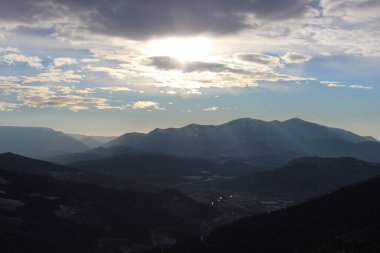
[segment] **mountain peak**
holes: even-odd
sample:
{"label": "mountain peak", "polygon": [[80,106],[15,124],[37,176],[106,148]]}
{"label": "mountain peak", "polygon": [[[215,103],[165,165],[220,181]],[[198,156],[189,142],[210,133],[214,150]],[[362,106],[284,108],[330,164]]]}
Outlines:
{"label": "mountain peak", "polygon": [[308,123],[308,122],[303,120],[299,118],[290,118],[292,119],[285,120],[284,123]]}

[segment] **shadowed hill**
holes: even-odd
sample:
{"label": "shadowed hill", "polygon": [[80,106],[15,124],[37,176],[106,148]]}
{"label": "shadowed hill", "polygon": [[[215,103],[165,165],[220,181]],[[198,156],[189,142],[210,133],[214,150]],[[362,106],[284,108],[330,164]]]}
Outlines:
{"label": "shadowed hill", "polygon": [[271,171],[255,172],[245,176],[231,180],[220,185],[220,188],[238,191],[245,191],[257,196],[288,196],[303,199],[307,199],[314,196],[318,196],[338,189],[345,186],[361,182],[373,177],[380,175],[380,165],[369,163],[352,158],[328,158],[306,157],[297,159],[280,168]]}

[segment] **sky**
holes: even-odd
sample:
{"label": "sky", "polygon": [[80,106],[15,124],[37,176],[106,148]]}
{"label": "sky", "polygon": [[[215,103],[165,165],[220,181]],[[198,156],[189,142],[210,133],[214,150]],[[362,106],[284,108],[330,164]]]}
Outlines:
{"label": "sky", "polygon": [[0,0],[0,125],[43,126],[66,132],[93,135],[118,135],[128,132],[146,132],[156,128],[179,127],[192,123],[217,124],[244,117],[266,120],[284,120],[295,117],[325,125],[346,129],[362,135],[369,135],[380,138],[380,0],[140,0],[56,0],[12,1]]}

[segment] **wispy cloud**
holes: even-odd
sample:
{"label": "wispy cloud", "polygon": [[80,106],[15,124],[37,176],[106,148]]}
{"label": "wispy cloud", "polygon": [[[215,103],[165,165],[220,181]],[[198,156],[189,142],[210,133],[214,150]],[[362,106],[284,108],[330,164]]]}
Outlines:
{"label": "wispy cloud", "polygon": [[12,111],[20,107],[18,106],[20,105],[13,103],[12,103],[0,102],[0,112],[8,111]]}
{"label": "wispy cloud", "polygon": [[373,87],[372,86],[358,85],[350,85],[347,87],[355,89],[373,89]]}
{"label": "wispy cloud", "polygon": [[215,111],[219,110],[219,107],[213,106],[215,107],[211,107],[202,109],[203,111],[208,112]]}

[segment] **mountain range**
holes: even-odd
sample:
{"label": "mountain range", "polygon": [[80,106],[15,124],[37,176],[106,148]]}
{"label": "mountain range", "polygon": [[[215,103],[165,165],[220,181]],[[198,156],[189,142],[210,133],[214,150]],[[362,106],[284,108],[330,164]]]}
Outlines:
{"label": "mountain range", "polygon": [[[286,162],[296,157],[308,156],[308,155],[337,157],[338,156],[350,156],[369,161],[380,161],[380,143],[367,137],[363,137],[345,130],[323,126],[318,124],[307,122],[296,118],[284,121],[266,121],[244,118],[219,125],[201,125],[193,124],[180,128],[156,129],[147,134],[135,133],[128,133],[104,145],[105,147],[122,146],[133,148],[141,151],[165,153],[175,155],[195,157],[221,158],[232,157],[253,161],[263,161],[274,160],[278,157],[285,157],[280,162]],[[272,159],[262,159],[268,156]]]}
{"label": "mountain range", "polygon": [[[178,156],[197,157],[220,160],[233,159],[268,167],[278,167],[298,157],[311,156],[340,157],[349,156],[372,162],[380,162],[380,143],[375,138],[366,136],[364,137],[345,130],[323,126],[318,124],[307,122],[296,118],[284,121],[265,121],[246,118],[242,118],[220,125],[201,125],[193,124],[180,128],[156,129],[146,134],[140,133],[128,133],[117,138],[111,137],[75,135],[69,135],[46,128],[10,127],[0,127],[0,152],[10,152],[36,158],[43,158],[55,162],[66,163],[97,158],[119,154],[142,153],[160,153]],[[106,152],[103,148],[112,148],[113,152]]]}

